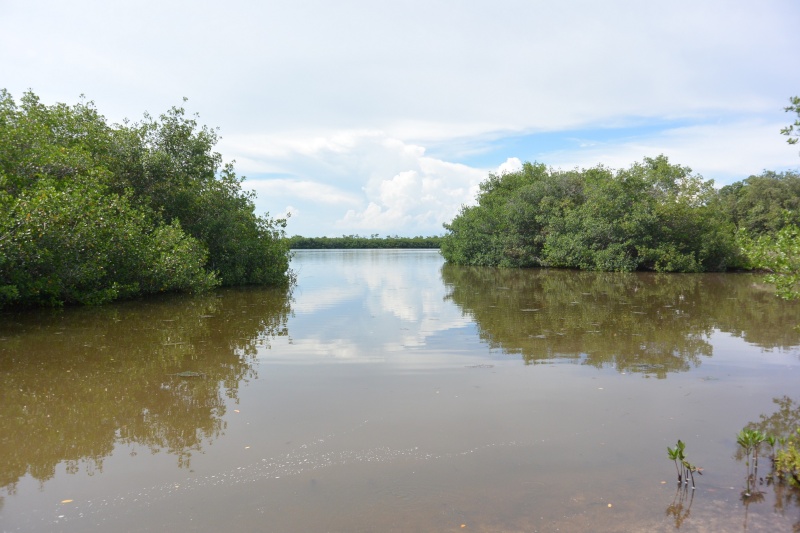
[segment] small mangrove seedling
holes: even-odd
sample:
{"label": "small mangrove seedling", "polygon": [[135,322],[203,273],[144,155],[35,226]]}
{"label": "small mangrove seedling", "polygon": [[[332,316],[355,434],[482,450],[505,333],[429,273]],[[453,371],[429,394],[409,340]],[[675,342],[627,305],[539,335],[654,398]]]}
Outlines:
{"label": "small mangrove seedling", "polygon": [[[755,429],[743,428],[737,436],[737,442],[743,449],[745,454],[747,475],[745,496],[751,496],[751,483],[754,488],[758,478],[758,453],[760,445],[767,439],[767,435],[763,432]],[[751,463],[751,456],[752,458],[752,466]]]}
{"label": "small mangrove seedling", "polygon": [[[695,485],[694,474],[695,472],[702,476],[702,469],[692,464],[683,459],[682,464],[686,473],[690,476],[692,484],[692,489],[695,490]],[[687,483],[685,476],[684,477],[684,483]]]}
{"label": "small mangrove seedling", "polygon": [[678,484],[688,485],[689,480],[691,479],[693,491],[695,488],[694,473],[696,472],[702,476],[702,469],[688,462],[685,456],[685,444],[679,439],[676,444],[675,448],[667,447],[668,454],[668,458],[674,461],[678,477]]}
{"label": "small mangrove seedling", "polygon": [[668,454],[668,458],[674,462],[678,478],[678,484],[680,485],[682,481],[682,472],[678,465],[681,460],[682,450],[683,443],[679,439],[677,445],[674,449],[668,446],[667,448]]}
{"label": "small mangrove seedling", "polygon": [[757,469],[758,457],[758,451],[760,444],[767,439],[767,435],[759,430],[744,428],[739,433],[737,437],[737,442],[744,450],[746,458],[746,464],[750,467],[750,459],[752,455],[754,467]]}
{"label": "small mangrove seedling", "polygon": [[778,442],[778,439],[773,435],[767,435],[765,440],[770,447],[770,457],[773,464],[774,464],[775,458],[775,447]]}

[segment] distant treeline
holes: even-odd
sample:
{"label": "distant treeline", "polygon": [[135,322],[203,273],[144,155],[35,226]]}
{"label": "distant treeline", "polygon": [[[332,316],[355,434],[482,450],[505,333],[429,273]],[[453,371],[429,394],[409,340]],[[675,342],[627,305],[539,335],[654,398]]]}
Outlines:
{"label": "distant treeline", "polygon": [[6,90],[0,90],[0,307],[75,304],[96,304],[158,292],[203,292],[220,285],[264,284],[285,285],[291,282],[288,248],[284,234],[285,220],[256,216],[252,193],[241,189],[242,180],[213,148],[218,138],[215,130],[200,126],[180,108],[173,108],[156,119],[146,114],[141,122],[109,125],[91,103],[44,105],[33,92],[24,93],[18,105]]}
{"label": "distant treeline", "polygon": [[289,239],[290,249],[365,249],[378,248],[382,249],[401,248],[416,248],[439,249],[442,237],[438,236],[426,236],[406,237],[392,236],[380,237],[377,233],[368,237],[357,235],[344,235],[340,237],[310,237],[294,236]]}

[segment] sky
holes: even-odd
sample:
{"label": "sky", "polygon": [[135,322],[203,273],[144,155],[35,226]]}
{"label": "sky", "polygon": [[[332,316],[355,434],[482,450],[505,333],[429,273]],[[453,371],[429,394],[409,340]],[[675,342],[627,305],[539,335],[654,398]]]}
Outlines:
{"label": "sky", "polygon": [[599,165],[618,169],[660,154],[721,186],[767,170],[800,170],[800,154],[779,131],[797,117],[783,111],[792,95],[800,95],[800,54],[796,53],[800,6],[796,0],[560,0],[423,0],[384,1],[360,0],[93,1],[0,0],[0,85],[18,99],[30,88],[45,103],[76,103],[84,94],[111,123],[140,119],[145,112],[156,115],[181,104],[204,125],[220,128],[217,149],[245,180],[244,189],[257,191],[256,213],[289,218],[287,234],[309,236],[372,235],[440,235],[463,205],[474,205],[479,183],[491,173],[511,172],[529,160],[564,169]]}

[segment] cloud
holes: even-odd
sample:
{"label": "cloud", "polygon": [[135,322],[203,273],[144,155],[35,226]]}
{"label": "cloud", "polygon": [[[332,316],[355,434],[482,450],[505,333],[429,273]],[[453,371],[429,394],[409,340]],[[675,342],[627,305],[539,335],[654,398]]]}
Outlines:
{"label": "cloud", "polygon": [[47,9],[12,1],[0,25],[4,77],[13,92],[30,88],[71,99],[82,92],[113,105],[115,116],[122,105],[133,119],[145,108],[155,113],[188,95],[206,118],[230,131],[249,133],[317,128],[341,129],[374,128],[413,142],[500,130],[561,129],[608,122],[622,116],[701,116],[712,110],[757,110],[772,106],[771,96],[786,97],[797,77],[787,65],[793,46],[798,9],[793,1],[776,1],[763,6],[744,1],[597,2],[588,0],[567,3],[465,1],[457,10],[441,2],[406,2],[391,6],[365,1],[334,3],[323,1],[255,3],[231,0],[223,8],[216,2],[196,0],[188,10],[183,2],[143,2],[113,10],[96,1],[78,0],[68,3],[50,2]]}
{"label": "cloud", "polygon": [[502,164],[498,168],[496,172],[499,175],[507,173],[514,172],[521,170],[522,166],[522,162],[519,158],[515,157],[510,157]]}
{"label": "cloud", "polygon": [[789,146],[778,133],[783,124],[755,119],[712,124],[701,124],[668,129],[633,139],[625,139],[618,142],[589,142],[580,150],[556,151],[542,155],[542,161],[554,166],[563,168],[586,167],[603,164],[612,168],[626,168],[645,157],[654,157],[660,154],[667,155],[673,163],[689,166],[706,179],[713,179],[719,184],[728,184],[768,169],[774,170],[797,169],[799,162],[795,147]]}
{"label": "cloud", "polygon": [[[237,160],[237,169],[254,175],[245,182],[244,187],[256,189],[259,199],[256,203],[271,212],[279,212],[289,200],[298,212],[290,221],[290,233],[320,235],[320,228],[307,228],[303,219],[323,207],[336,218],[324,229],[326,234],[376,233],[410,235],[442,233],[442,223],[452,219],[462,205],[473,201],[479,182],[487,176],[486,170],[427,156],[423,146],[406,142],[376,130],[356,130],[277,137],[253,136],[236,136],[226,140],[227,152]],[[283,175],[292,173],[292,177],[271,177],[258,171]]]}
{"label": "cloud", "polygon": [[[626,168],[645,157],[653,157],[663,153],[674,163],[692,167],[694,171],[722,185],[760,172],[767,166],[772,169],[797,168],[797,153],[778,133],[782,124],[754,118],[656,128],[631,136],[614,137],[612,129],[584,130],[564,148],[542,152],[531,152],[529,147],[517,149],[518,156],[507,157],[499,164],[478,166],[454,162],[428,155],[425,146],[403,141],[376,130],[343,131],[272,139],[243,137],[228,142],[228,152],[239,158],[241,153],[254,162],[249,170],[266,169],[279,174],[294,173],[292,178],[258,177],[245,182],[245,188],[255,188],[259,195],[258,204],[271,213],[286,212],[285,205],[290,202],[294,211],[289,223],[290,234],[314,235],[371,234],[427,235],[443,233],[442,224],[451,221],[462,206],[474,204],[479,184],[490,172],[501,173],[519,170],[523,160],[540,161],[557,168],[589,167],[601,164],[614,168]],[[497,152],[492,146],[506,142],[502,135],[475,140],[475,147]],[[324,217],[326,224],[318,223]]]}
{"label": "cloud", "polygon": [[[279,214],[294,206],[289,232],[310,235],[340,232],[441,233],[441,224],[474,200],[477,184],[490,171],[509,171],[518,161],[537,160],[555,166],[627,166],[643,157],[663,153],[709,178],[731,181],[762,169],[796,165],[796,154],[775,139],[773,128],[789,122],[780,110],[800,85],[800,71],[794,67],[799,6],[795,0],[756,3],[746,0],[668,0],[648,2],[577,0],[569,2],[464,0],[456,10],[447,2],[416,0],[385,4],[365,0],[276,2],[148,1],[119,5],[93,0],[34,2],[6,0],[0,20],[0,69],[5,87],[17,98],[30,87],[46,102],[75,102],[83,92],[111,122],[139,118],[145,109],[155,116],[189,96],[187,111],[200,113],[201,122],[222,128],[218,149],[258,192],[257,209]],[[632,123],[681,125],[610,141],[595,132],[622,128]],[[524,147],[511,140],[528,136],[552,139],[539,147]],[[567,139],[573,132],[582,142]]]}
{"label": "cloud", "polygon": [[350,209],[336,224],[339,228],[368,229],[407,235],[414,234],[442,233],[442,224],[451,220],[462,205],[473,201],[479,182],[487,176],[483,170],[431,158],[418,156],[415,160],[410,161],[406,169],[401,170],[389,178],[374,177],[368,181],[364,189],[369,204],[362,210]]}
{"label": "cloud", "polygon": [[325,183],[304,180],[286,179],[248,179],[245,183],[244,188],[252,189],[259,193],[276,197],[291,197],[298,196],[309,202],[318,203],[340,205],[357,204],[360,200],[354,195]]}

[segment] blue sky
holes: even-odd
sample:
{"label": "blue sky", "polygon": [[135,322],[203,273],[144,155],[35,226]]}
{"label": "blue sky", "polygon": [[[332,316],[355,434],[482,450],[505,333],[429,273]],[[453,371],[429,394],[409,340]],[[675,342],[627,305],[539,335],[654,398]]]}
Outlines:
{"label": "blue sky", "polygon": [[799,169],[800,155],[778,132],[794,118],[783,111],[790,96],[800,94],[796,39],[800,5],[795,0],[543,1],[532,0],[375,2],[366,0],[210,1],[142,0],[135,2],[0,0],[0,84],[18,98],[29,87],[47,103],[74,102],[84,93],[112,123],[163,112],[188,96],[187,111],[199,113],[201,123],[219,128],[222,139],[217,148],[258,195],[257,212],[280,216],[291,212],[288,233],[311,236],[353,234],[441,235],[441,224],[453,218],[461,205],[473,203],[478,184],[487,174],[516,168],[523,161],[539,161],[559,169],[601,164],[617,169],[661,153],[721,186],[765,170]]}

